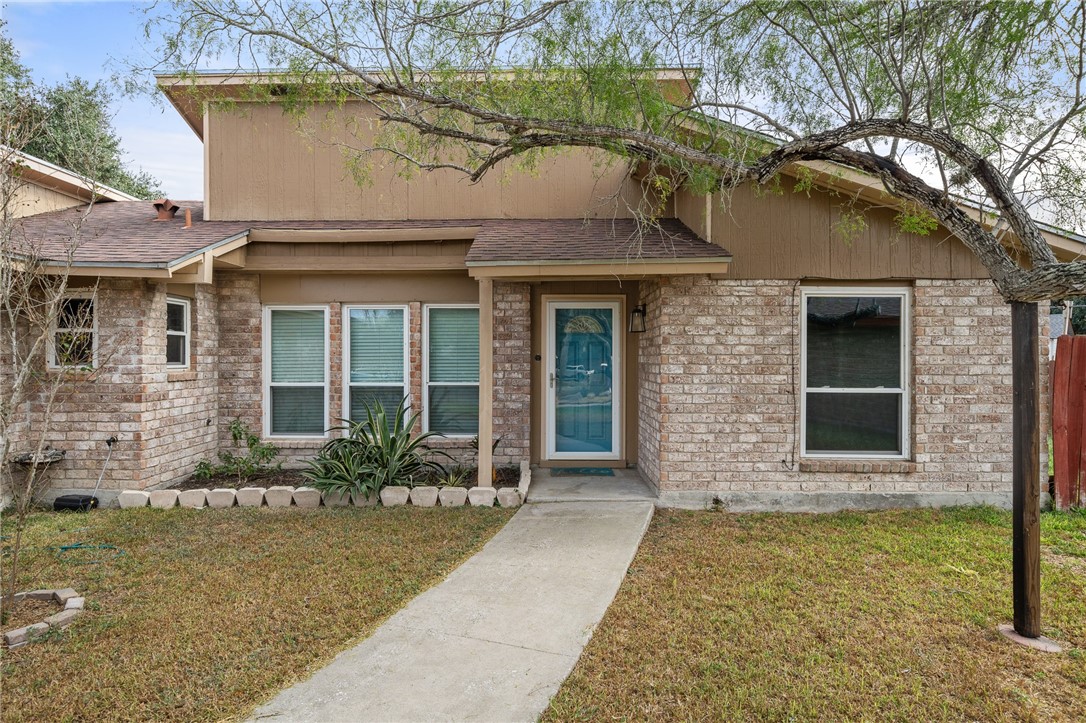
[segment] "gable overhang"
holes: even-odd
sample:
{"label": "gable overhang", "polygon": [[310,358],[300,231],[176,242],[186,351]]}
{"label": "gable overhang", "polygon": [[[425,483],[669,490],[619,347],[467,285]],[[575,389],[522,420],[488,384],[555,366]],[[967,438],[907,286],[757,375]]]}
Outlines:
{"label": "gable overhang", "polygon": [[12,164],[18,168],[19,177],[30,184],[51,190],[82,202],[125,201],[137,201],[141,199],[119,190],[97,182],[57,165],[18,150],[0,145],[0,151],[9,156]]}
{"label": "gable overhang", "polygon": [[[165,74],[156,76],[156,83],[170,103],[202,141],[205,137],[205,107],[208,102],[217,100],[242,101],[255,94],[249,90],[256,87],[297,83],[297,76],[272,69],[267,71],[234,71],[212,70],[190,74]],[[701,74],[701,68],[658,67],[646,69],[661,86],[670,103],[684,103],[692,97],[692,88]],[[507,77],[511,80],[516,77],[516,70],[510,69],[495,73],[477,74],[488,79]],[[415,77],[425,80],[426,70],[421,70]],[[373,69],[374,75],[386,72],[381,69]],[[474,71],[464,71],[465,77],[470,78]],[[350,99],[364,102],[364,98]]]}

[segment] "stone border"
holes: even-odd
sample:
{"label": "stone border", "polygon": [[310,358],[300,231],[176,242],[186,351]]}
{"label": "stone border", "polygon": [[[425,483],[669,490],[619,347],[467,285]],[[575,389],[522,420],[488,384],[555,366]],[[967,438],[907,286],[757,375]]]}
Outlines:
{"label": "stone border", "polygon": [[35,600],[51,600],[64,607],[61,611],[47,617],[41,622],[8,631],[3,634],[4,643],[11,650],[35,641],[50,629],[63,629],[71,625],[83,611],[85,606],[85,597],[81,596],[72,588],[62,589],[42,589],[16,593],[15,598],[16,602],[26,599]]}
{"label": "stone border", "polygon": [[[377,505],[377,500],[352,494],[349,499],[341,494],[323,493],[312,487],[273,486],[269,488],[257,487],[184,490],[165,489],[148,491],[123,490],[116,499],[122,509],[148,507],[167,509],[179,506],[194,509],[244,507],[291,507],[306,508],[354,506],[359,507],[371,507]],[[379,496],[381,505],[388,507],[408,505],[419,507],[460,507],[466,504],[475,507],[489,507],[497,504],[502,507],[519,507],[525,501],[530,472],[525,476],[527,465],[523,465],[520,485],[516,488],[475,487],[471,488],[424,486],[413,487],[391,486],[382,489]]]}

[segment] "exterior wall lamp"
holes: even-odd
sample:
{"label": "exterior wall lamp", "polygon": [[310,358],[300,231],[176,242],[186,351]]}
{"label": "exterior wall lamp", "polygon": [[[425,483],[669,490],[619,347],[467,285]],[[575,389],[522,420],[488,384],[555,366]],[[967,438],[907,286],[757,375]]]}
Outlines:
{"label": "exterior wall lamp", "polygon": [[631,333],[644,333],[646,330],[646,308],[644,304],[639,304],[633,308],[630,314],[628,331]]}

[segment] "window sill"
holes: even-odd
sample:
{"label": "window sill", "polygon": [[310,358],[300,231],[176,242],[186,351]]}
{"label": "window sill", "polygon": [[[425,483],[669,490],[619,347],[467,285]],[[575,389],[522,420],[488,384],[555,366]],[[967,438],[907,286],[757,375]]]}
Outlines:
{"label": "window sill", "polygon": [[178,382],[195,381],[197,378],[197,374],[195,371],[186,369],[167,370],[167,382]]}
{"label": "window sill", "polygon": [[903,460],[817,460],[810,459],[799,462],[799,472],[818,472],[880,474],[913,474],[916,470],[916,465],[913,461]]}
{"label": "window sill", "polygon": [[84,369],[73,367],[64,367],[54,366],[47,368],[47,373],[55,375],[60,375],[73,380],[94,380],[97,376],[99,370],[94,368],[88,369]]}

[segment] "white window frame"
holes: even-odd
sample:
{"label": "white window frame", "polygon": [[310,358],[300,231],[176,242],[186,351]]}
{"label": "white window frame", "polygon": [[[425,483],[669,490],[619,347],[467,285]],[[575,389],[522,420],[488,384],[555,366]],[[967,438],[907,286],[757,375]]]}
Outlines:
{"label": "white window frame", "polygon": [[[801,456],[810,458],[841,459],[903,460],[910,458],[911,450],[911,340],[912,334],[911,313],[912,289],[908,287],[894,286],[881,287],[877,286],[811,286],[801,288],[799,311],[801,364],[800,369],[800,402],[799,406],[800,426]],[[900,328],[901,336],[900,361],[901,387],[888,388],[831,388],[823,387],[807,390],[807,300],[812,297],[887,297],[891,296],[901,297],[901,313]],[[832,453],[828,452],[808,452],[806,421],[807,395],[809,391],[813,393],[876,393],[899,394],[901,398],[900,419],[902,437],[900,454],[853,452]]]}
{"label": "white window frame", "polygon": [[[422,343],[423,371],[421,388],[422,402],[422,421],[424,433],[430,431],[429,415],[430,407],[429,349],[430,345],[429,341],[430,309],[457,308],[467,308],[480,310],[480,304],[447,304],[427,304],[423,306]],[[481,369],[480,378],[477,382],[438,382],[437,386],[460,386],[481,388]],[[470,439],[478,435],[478,431],[474,434],[443,434],[443,436],[452,439]]]}
{"label": "white window frame", "polygon": [[[342,419],[349,420],[351,407],[350,394],[352,386],[371,387],[403,387],[403,397],[407,398],[406,410],[410,410],[412,403],[410,396],[411,377],[410,360],[410,307],[405,304],[352,304],[343,306],[343,315],[341,328],[343,384]],[[390,383],[351,383],[350,378],[350,311],[358,309],[399,309],[403,311],[403,337],[404,371],[402,384]],[[386,410],[387,413],[395,410]]]}
{"label": "white window frame", "polygon": [[85,333],[89,330],[92,335],[91,357],[90,369],[98,369],[98,345],[99,337],[98,320],[99,300],[95,292],[71,292],[63,294],[62,301],[77,299],[89,299],[92,303],[92,312],[91,327],[88,329],[84,327],[72,329],[57,326],[60,319],[59,311],[54,321],[47,342],[46,348],[48,369],[76,371],[82,369],[84,365],[58,364],[56,358],[56,335],[64,331]]}
{"label": "white window frame", "polygon": [[170,304],[174,304],[182,306],[184,310],[184,316],[183,331],[179,332],[169,330],[167,323],[166,331],[167,341],[170,336],[182,336],[184,339],[184,346],[185,362],[181,364],[167,362],[167,369],[176,371],[185,370],[191,368],[191,301],[187,298],[175,296],[167,296],[167,311]]}
{"label": "white window frame", "polygon": [[[326,304],[282,305],[263,305],[262,320],[262,369],[263,383],[262,412],[263,434],[264,438],[309,440],[318,439],[327,439],[329,435],[328,425],[330,378],[330,307]],[[271,314],[275,310],[290,311],[303,311],[322,310],[324,318],[324,383],[271,383]],[[324,430],[319,434],[272,434],[271,429],[271,395],[270,391],[273,386],[294,387],[322,387],[324,391],[322,416]]]}

